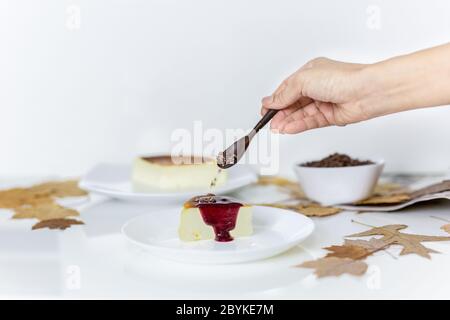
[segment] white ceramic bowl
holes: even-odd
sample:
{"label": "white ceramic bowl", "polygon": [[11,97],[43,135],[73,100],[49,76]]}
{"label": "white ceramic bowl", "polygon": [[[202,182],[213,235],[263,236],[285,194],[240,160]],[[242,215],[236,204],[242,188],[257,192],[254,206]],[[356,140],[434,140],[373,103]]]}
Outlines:
{"label": "white ceramic bowl", "polygon": [[373,190],[376,185],[384,166],[384,160],[377,160],[373,164],[349,167],[324,168],[316,167],[305,167],[298,164],[294,168],[300,185],[308,198],[324,205],[331,205],[351,203],[362,200],[368,197],[372,194]]}

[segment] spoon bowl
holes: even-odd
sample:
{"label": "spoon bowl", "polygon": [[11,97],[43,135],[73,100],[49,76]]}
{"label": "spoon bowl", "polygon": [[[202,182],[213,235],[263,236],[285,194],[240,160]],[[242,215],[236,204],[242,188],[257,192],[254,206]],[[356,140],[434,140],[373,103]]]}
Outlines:
{"label": "spoon bowl", "polygon": [[271,109],[262,118],[251,131],[249,134],[243,137],[236,141],[224,151],[219,153],[217,157],[217,164],[219,168],[224,169],[230,168],[240,161],[240,160],[245,153],[251,141],[258,131],[262,128],[274,117],[279,110]]}
{"label": "spoon bowl", "polygon": [[217,156],[217,165],[222,169],[226,169],[231,167],[237,163],[242,157],[245,153],[252,139],[256,132],[252,131],[249,135],[243,137],[236,141],[224,151]]}

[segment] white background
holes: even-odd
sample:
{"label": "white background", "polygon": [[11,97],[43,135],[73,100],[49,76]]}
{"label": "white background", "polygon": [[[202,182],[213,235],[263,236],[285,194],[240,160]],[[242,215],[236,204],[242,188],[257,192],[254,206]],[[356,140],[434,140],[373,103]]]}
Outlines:
{"label": "white background", "polygon": [[[364,0],[331,1],[269,0],[145,0],[0,0],[0,176],[56,174],[79,175],[97,162],[107,160],[124,161],[141,152],[151,152],[170,149],[170,133],[177,128],[192,130],[194,120],[202,120],[204,128],[249,128],[258,120],[260,99],[271,92],[283,78],[313,57],[322,56],[356,62],[370,62],[450,41],[450,2],[443,0],[368,1]],[[447,170],[450,163],[450,108],[443,107],[398,114],[343,128],[330,128],[280,138],[282,171],[288,172],[292,163],[299,160],[318,157],[335,150],[370,157],[385,157],[388,171],[419,172],[435,172]],[[372,28],[373,8],[380,13],[380,29]],[[79,28],[73,13],[80,9]]]}

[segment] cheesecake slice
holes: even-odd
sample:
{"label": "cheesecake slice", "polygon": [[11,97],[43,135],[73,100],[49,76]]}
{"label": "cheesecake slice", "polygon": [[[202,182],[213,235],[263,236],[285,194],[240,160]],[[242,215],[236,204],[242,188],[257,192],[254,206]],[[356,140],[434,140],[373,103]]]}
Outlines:
{"label": "cheesecake slice", "polygon": [[235,238],[249,236],[253,233],[252,218],[252,207],[241,203],[228,197],[220,196],[216,196],[212,193],[207,195],[195,197],[186,202],[183,207],[181,214],[179,230],[179,238],[183,241],[189,241],[213,239],[220,242],[226,242],[231,241]]}
{"label": "cheesecake slice", "polygon": [[152,191],[156,190],[173,191],[195,189],[206,189],[224,184],[227,178],[227,172],[218,168],[215,160],[211,158],[188,156],[174,156],[166,155],[164,156],[142,157],[135,159],[132,171],[132,178],[134,189],[138,191]]}

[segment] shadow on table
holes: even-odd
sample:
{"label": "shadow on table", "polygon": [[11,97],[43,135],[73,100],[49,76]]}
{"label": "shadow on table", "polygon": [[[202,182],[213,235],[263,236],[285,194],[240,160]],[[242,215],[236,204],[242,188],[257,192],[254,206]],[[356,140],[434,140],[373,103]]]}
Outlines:
{"label": "shadow on table", "polygon": [[206,297],[208,293],[215,293],[224,295],[236,293],[242,294],[275,290],[294,285],[302,281],[311,274],[310,270],[294,267],[303,261],[313,259],[311,255],[300,247],[296,247],[282,254],[268,259],[247,263],[218,265],[196,264],[188,264],[154,257],[136,248],[130,249],[130,253],[124,264],[124,271],[141,283],[148,283],[153,291],[156,287],[162,296],[185,295],[191,297]]}
{"label": "shadow on table", "polygon": [[95,237],[104,235],[119,234],[123,225],[129,220],[137,216],[150,213],[160,209],[159,207],[152,205],[120,201],[112,199],[107,201],[92,205],[81,211],[81,218],[85,223],[84,229],[87,236],[90,237]]}
{"label": "shadow on table", "polygon": [[59,260],[60,251],[59,234],[52,232],[39,232],[31,231],[31,225],[36,222],[27,220],[15,221],[9,220],[0,227],[0,295],[7,294],[8,297],[19,296],[49,296],[58,295],[62,292],[61,281],[61,264]]}

